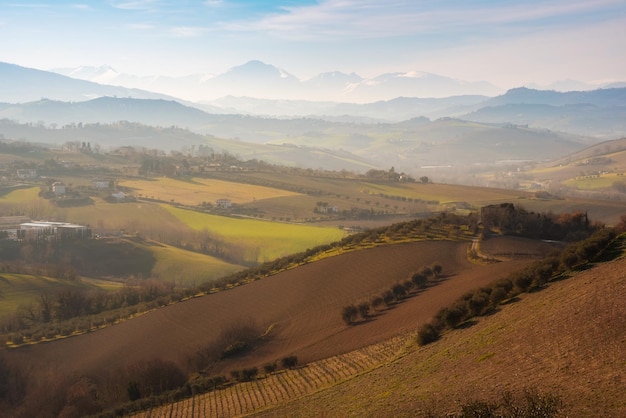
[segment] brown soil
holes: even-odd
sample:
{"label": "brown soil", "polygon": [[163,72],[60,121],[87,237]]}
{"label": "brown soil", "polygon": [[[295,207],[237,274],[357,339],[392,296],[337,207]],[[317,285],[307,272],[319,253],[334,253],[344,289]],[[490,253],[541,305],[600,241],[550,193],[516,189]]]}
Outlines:
{"label": "brown soil", "polygon": [[[272,327],[269,340],[248,356],[219,363],[212,372],[226,373],[236,368],[262,365],[289,355],[296,355],[301,363],[312,361],[347,352],[415,329],[419,324],[429,320],[438,310],[469,290],[484,284],[528,263],[528,259],[510,261],[483,266],[468,263],[466,256],[468,243],[437,241],[391,245],[350,253],[313,263],[230,290],[162,308],[118,325],[80,336],[13,350],[7,353],[11,361],[24,361],[30,364],[34,379],[50,371],[77,374],[96,374],[106,369],[113,370],[143,360],[159,358],[177,361],[182,365],[188,356],[219,338],[223,331],[242,323],[254,323],[262,330]],[[445,277],[430,288],[379,314],[371,320],[360,325],[349,327],[343,323],[340,312],[345,305],[367,299],[387,289],[398,280],[405,280],[416,270],[434,262],[441,263]]]}

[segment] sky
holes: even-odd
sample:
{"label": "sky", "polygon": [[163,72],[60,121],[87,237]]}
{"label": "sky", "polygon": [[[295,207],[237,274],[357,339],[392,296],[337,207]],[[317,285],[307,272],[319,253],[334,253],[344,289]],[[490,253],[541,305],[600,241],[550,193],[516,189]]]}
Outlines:
{"label": "sky", "polygon": [[389,72],[423,71],[468,81],[488,81],[501,88],[510,88],[533,83],[541,85],[568,79],[591,83],[626,81],[626,0],[527,0],[523,1],[453,0],[112,0],[93,1],[41,0],[32,1],[0,0],[0,61],[43,70],[72,67],[109,65],[119,72],[137,75],[181,76],[201,73],[218,74],[251,60],[259,60],[283,69],[303,80],[324,72],[339,71],[370,77]]}

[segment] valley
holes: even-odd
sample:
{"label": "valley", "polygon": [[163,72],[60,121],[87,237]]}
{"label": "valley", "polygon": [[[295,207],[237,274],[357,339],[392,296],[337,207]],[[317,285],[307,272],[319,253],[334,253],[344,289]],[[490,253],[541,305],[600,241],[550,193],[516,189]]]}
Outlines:
{"label": "valley", "polygon": [[[157,93],[106,86],[2,63],[0,127],[0,417],[164,416],[459,416],[463,408],[501,410],[526,402],[541,402],[548,416],[623,416],[626,389],[618,372],[626,359],[623,337],[624,235],[626,228],[626,154],[623,87],[564,93],[517,88],[494,97],[471,95],[437,98],[397,97],[369,104],[224,97],[208,103],[191,103]],[[378,81],[393,93],[395,84],[427,81],[389,74]],[[220,79],[225,82],[247,68],[274,70],[257,61]],[[37,91],[38,99],[8,101],[27,93],[26,81]],[[374,85],[358,84],[353,94],[375,93]]]}

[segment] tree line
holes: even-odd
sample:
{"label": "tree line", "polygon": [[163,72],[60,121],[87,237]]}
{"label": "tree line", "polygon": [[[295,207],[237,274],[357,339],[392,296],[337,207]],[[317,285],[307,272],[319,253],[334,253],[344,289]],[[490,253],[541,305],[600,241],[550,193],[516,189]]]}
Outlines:
{"label": "tree line", "polygon": [[[544,258],[521,270],[510,273],[507,277],[497,279],[488,285],[467,293],[455,301],[452,305],[442,308],[435,316],[433,320],[420,326],[417,335],[417,341],[421,346],[438,340],[443,331],[455,329],[473,318],[489,314],[497,310],[501,303],[525,292],[540,290],[550,282],[603,257],[614,241],[618,233],[623,231],[619,228],[604,228],[597,230],[586,239],[569,244],[562,250],[556,250]],[[626,218],[623,218],[624,228],[626,231]]]}

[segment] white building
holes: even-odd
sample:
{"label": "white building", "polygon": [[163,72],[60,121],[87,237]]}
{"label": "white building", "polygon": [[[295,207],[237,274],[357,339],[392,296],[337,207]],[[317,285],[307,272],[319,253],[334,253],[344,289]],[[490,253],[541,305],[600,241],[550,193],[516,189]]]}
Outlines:
{"label": "white building", "polygon": [[63,183],[59,182],[55,182],[52,186],[52,190],[54,194],[58,196],[63,195],[65,195],[66,191],[66,187]]}
{"label": "white building", "polygon": [[218,208],[227,209],[231,207],[232,205],[232,201],[228,199],[217,199],[216,201],[216,205]]}

